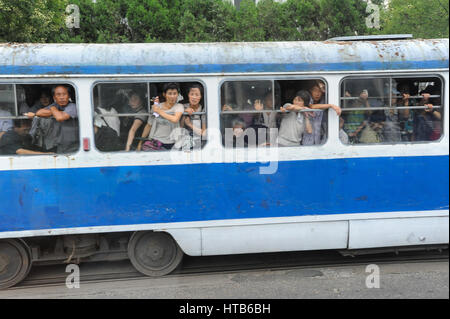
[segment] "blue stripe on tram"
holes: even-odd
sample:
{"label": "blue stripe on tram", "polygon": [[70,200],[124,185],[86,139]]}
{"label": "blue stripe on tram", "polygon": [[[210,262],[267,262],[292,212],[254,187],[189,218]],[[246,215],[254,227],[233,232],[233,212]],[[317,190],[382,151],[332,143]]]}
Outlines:
{"label": "blue stripe on tram", "polygon": [[107,65],[57,65],[51,66],[33,65],[29,66],[11,65],[4,65],[0,66],[0,74],[3,75],[15,74],[20,75],[33,75],[44,74],[48,75],[67,74],[165,74],[213,73],[267,72],[297,72],[320,71],[350,71],[371,70],[430,69],[449,69],[449,60],[429,60],[427,61],[409,61],[379,62],[375,61],[357,62],[319,63],[292,63],[272,64],[256,63],[234,64],[210,64],[188,65]]}
{"label": "blue stripe on tram", "polygon": [[12,231],[95,226],[180,222],[210,220],[375,212],[409,211],[449,209],[449,156],[444,156],[418,157],[359,158],[279,162],[278,171],[272,175],[259,175],[260,163],[199,164],[185,165],[106,167],[36,170],[0,171],[0,231]]}

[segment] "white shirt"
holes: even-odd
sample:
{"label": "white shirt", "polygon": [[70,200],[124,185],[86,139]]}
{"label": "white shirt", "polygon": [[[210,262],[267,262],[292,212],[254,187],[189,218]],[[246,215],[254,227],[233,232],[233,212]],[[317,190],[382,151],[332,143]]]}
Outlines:
{"label": "white shirt", "polygon": [[[107,126],[106,123],[120,136],[120,121],[119,117],[112,116],[102,117],[96,114],[94,120],[94,125],[98,127]],[[109,111],[100,107],[97,107],[103,115],[104,114],[118,114],[116,110],[112,107]]]}

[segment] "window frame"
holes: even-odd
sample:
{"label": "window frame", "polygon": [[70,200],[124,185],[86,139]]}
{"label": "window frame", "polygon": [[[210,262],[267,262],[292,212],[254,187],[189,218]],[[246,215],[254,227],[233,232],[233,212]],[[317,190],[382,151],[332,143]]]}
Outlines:
{"label": "window frame", "polygon": [[[24,79],[16,79],[9,81],[6,79],[0,79],[0,85],[14,85],[15,110],[18,114],[19,110],[16,85],[49,85],[53,86],[60,85],[69,85],[73,88],[76,101],[75,105],[77,110],[78,118],[78,131],[79,145],[77,150],[73,152],[69,153],[42,154],[28,155],[11,154],[11,155],[0,155],[0,157],[19,157],[42,156],[48,155],[55,156],[72,156],[81,152],[82,148],[82,138],[80,120],[79,93],[79,89],[75,82],[68,80],[64,78],[51,78],[33,79],[28,78]],[[19,115],[17,116],[13,116],[10,118],[11,120],[18,119],[28,119],[28,117]]]}
{"label": "window frame", "polygon": [[[221,91],[225,82],[247,82],[266,81],[270,81],[274,84],[275,81],[308,81],[319,80],[325,83],[325,103],[329,103],[329,93],[330,87],[328,79],[326,78],[326,74],[321,75],[293,75],[277,76],[263,75],[265,76],[257,75],[248,77],[244,77],[240,75],[235,77],[229,76],[222,79],[218,82],[217,92],[218,102],[220,104],[222,97]],[[329,124],[327,127],[327,137],[324,143],[316,145],[305,145],[281,147],[279,145],[275,146],[279,149],[303,147],[322,147],[328,143],[330,135]],[[223,136],[221,122],[223,112],[222,109],[222,105],[218,105],[219,113],[219,130],[221,134],[221,138],[223,141]],[[262,111],[255,111],[231,111],[227,114],[236,114],[253,113],[257,114],[259,113],[268,112],[268,110]],[[245,149],[245,147],[226,147],[221,141],[220,143],[221,147],[226,150],[241,149]],[[321,111],[316,109],[309,110],[303,110],[299,112],[314,112]],[[270,112],[281,113],[281,111],[275,109]],[[322,110],[329,117],[328,110]]]}
{"label": "window frame", "polygon": [[[147,94],[150,93],[150,85],[153,83],[168,83],[172,82],[177,83],[197,83],[202,85],[203,89],[203,95],[202,97],[204,102],[202,115],[206,115],[206,126],[208,130],[208,123],[207,90],[206,84],[204,80],[197,78],[190,79],[182,78],[152,78],[151,79],[133,78],[120,78],[117,80],[110,80],[98,79],[92,82],[89,89],[90,93],[91,123],[92,127],[91,130],[93,138],[93,148],[98,152],[102,154],[107,154],[134,153],[132,154],[141,153],[147,153],[141,151],[139,152],[135,150],[131,151],[125,151],[125,150],[105,152],[98,149],[95,140],[95,134],[94,121],[95,117],[94,96],[94,89],[99,84],[146,84],[147,90]],[[131,115],[125,115],[128,113],[119,113],[116,115],[111,115],[111,117],[126,117]],[[166,153],[172,150],[161,150],[157,153]],[[201,149],[203,149],[208,143],[208,139],[206,139],[204,144]],[[154,113],[145,113],[144,116],[150,116]],[[188,113],[183,113],[184,115]]]}
{"label": "window frame", "polygon": [[[392,79],[408,79],[421,78],[419,79],[428,78],[438,78],[441,82],[441,104],[437,109],[442,110],[441,116],[442,116],[441,122],[442,130],[440,138],[432,141],[408,141],[392,142],[370,143],[345,144],[338,138],[340,144],[346,147],[366,146],[389,145],[400,145],[423,144],[431,143],[435,144],[441,142],[445,136],[445,122],[444,118],[445,114],[445,86],[446,84],[445,79],[441,74],[431,73],[414,73],[416,74],[407,73],[393,74],[391,73],[387,74],[385,73],[381,74],[378,73],[374,74],[348,75],[341,78],[338,85],[339,106],[343,112],[356,111],[359,109],[344,108],[342,105],[343,98],[341,95],[343,82],[349,79],[355,80],[384,78],[389,79],[390,86],[392,84]],[[400,109],[424,109],[425,107],[411,106],[413,107],[403,107]],[[372,110],[385,110],[392,109],[392,107],[376,107]],[[391,99],[389,99],[389,105],[391,106]],[[338,135],[340,129],[338,124]],[[397,110],[401,108],[393,108]]]}

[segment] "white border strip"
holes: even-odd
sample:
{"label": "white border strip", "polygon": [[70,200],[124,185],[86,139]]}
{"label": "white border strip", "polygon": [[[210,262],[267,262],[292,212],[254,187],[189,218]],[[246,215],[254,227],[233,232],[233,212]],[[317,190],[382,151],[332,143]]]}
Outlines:
{"label": "white border strip", "polygon": [[49,229],[22,231],[0,232],[0,239],[5,238],[16,238],[27,237],[48,236],[80,234],[143,231],[148,230],[163,231],[171,229],[186,229],[216,227],[243,226],[294,223],[342,221],[405,218],[436,217],[449,217],[449,212],[448,208],[443,210],[421,211],[395,212],[369,213],[340,214],[326,215],[315,215],[286,217],[264,218],[240,219],[218,220],[187,222],[143,224],[108,226],[82,227],[54,229]]}

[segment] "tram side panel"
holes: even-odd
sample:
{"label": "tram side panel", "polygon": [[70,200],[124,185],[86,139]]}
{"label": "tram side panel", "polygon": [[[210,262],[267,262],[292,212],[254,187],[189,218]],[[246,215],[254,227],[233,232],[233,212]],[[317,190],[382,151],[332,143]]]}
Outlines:
{"label": "tram side panel", "polygon": [[[0,232],[40,231],[50,229],[58,229],[70,232],[72,228],[89,227],[89,232],[96,232],[98,227],[148,224],[149,229],[160,223],[198,222],[216,220],[233,220],[238,227],[242,220],[254,219],[257,226],[259,218],[275,218],[282,223],[284,217],[337,215],[359,213],[384,213],[388,219],[390,212],[407,212],[440,210],[448,208],[448,156],[418,156],[414,157],[363,158],[280,162],[277,173],[271,175],[259,175],[259,165],[246,163],[119,167],[76,168],[64,169],[1,171],[0,216]],[[332,241],[329,248],[333,248]]]}

